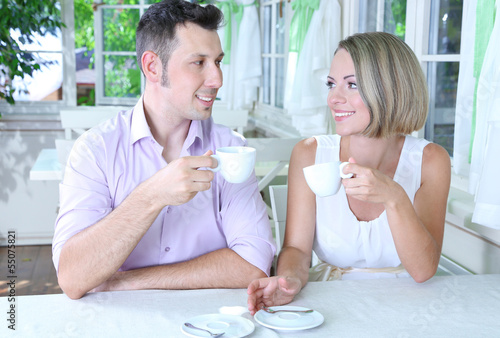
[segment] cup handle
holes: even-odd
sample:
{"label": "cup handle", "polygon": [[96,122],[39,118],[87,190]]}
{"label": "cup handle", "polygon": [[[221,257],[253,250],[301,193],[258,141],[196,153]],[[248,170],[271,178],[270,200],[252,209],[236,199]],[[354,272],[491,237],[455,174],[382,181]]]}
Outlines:
{"label": "cup handle", "polygon": [[214,155],[209,155],[212,157],[216,159],[218,164],[216,168],[207,167],[207,169],[213,172],[218,172],[221,168],[221,162],[220,157],[216,154],[212,154]]}
{"label": "cup handle", "polygon": [[349,164],[349,162],[342,162],[339,166],[339,173],[341,177],[341,178],[345,179],[346,178],[351,178],[353,177],[353,173],[351,173],[345,174],[343,171],[343,167],[344,169],[345,165]]}

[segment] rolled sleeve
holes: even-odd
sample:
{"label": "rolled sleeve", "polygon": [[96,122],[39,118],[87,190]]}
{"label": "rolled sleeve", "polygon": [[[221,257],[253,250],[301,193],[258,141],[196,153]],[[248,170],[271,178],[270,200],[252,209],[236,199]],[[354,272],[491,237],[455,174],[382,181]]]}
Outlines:
{"label": "rolled sleeve", "polygon": [[276,251],[276,245],[273,238],[266,207],[258,190],[257,181],[255,175],[246,182],[242,184],[235,184],[225,183],[226,197],[222,202],[222,208],[221,213],[224,231],[227,239],[228,247],[234,251],[247,261],[261,270],[269,276],[271,267]]}

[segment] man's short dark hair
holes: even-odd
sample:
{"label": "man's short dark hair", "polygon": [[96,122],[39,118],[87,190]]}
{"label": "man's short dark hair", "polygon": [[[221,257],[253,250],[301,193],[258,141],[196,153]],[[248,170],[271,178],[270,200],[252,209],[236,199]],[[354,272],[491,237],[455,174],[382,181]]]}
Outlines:
{"label": "man's short dark hair", "polygon": [[183,0],[165,0],[151,5],[141,18],[136,31],[136,53],[139,66],[142,72],[141,58],[144,52],[150,50],[156,53],[159,57],[165,70],[171,54],[177,46],[176,32],[176,28],[178,24],[194,23],[205,29],[215,31],[222,25],[223,19],[223,14],[218,8],[212,5],[202,6]]}

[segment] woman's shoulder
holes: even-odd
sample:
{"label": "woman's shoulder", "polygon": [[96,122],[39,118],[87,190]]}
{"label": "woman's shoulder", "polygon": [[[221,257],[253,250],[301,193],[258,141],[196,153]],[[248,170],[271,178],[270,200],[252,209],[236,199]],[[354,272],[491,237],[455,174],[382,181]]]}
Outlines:
{"label": "woman's shoulder", "polygon": [[440,180],[449,181],[451,174],[451,160],[449,155],[445,148],[435,143],[429,142],[423,150],[422,163],[422,180],[424,181],[430,177],[440,177]]}
{"label": "woman's shoulder", "polygon": [[440,145],[435,143],[430,142],[423,148],[423,160],[424,164],[427,163],[435,163],[447,166],[451,166],[451,161],[450,156],[445,148]]}

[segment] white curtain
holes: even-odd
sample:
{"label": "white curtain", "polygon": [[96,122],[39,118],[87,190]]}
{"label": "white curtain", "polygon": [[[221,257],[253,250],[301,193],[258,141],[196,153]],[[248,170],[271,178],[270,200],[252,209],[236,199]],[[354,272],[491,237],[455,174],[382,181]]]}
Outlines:
{"label": "white curtain", "polygon": [[[226,54],[225,61],[229,60],[229,64],[224,62],[221,66],[224,78],[224,84],[219,91],[218,96],[223,102],[227,103],[227,109],[239,109],[252,104],[257,98],[257,94],[261,81],[262,74],[260,29],[257,8],[257,2],[254,0],[232,0],[228,1],[221,1],[217,4],[221,9],[221,3],[226,2],[231,8],[230,14],[226,10],[225,15],[225,20],[231,29],[224,27],[218,31],[224,51]],[[231,43],[227,46],[225,43],[226,34],[231,34]]]}
{"label": "white curtain", "polygon": [[465,0],[463,6],[463,12],[462,25],[461,40],[460,56],[459,75],[457,93],[455,121],[453,167],[455,173],[465,177],[469,176],[470,161],[472,117],[473,113],[475,85],[474,72],[474,43],[476,19],[476,1]]}
{"label": "white curtain", "polygon": [[[475,40],[469,45],[470,41],[461,40],[463,48],[475,48],[474,53],[468,53],[462,55],[457,97],[457,109],[456,122],[458,126],[455,133],[457,147],[454,152],[454,163],[459,174],[465,173],[469,156],[468,149],[472,149],[470,156],[469,192],[475,196],[475,206],[472,221],[479,224],[500,230],[500,101],[500,63],[498,41],[500,41],[500,16],[496,15],[491,34],[487,40],[487,46],[482,61],[480,51],[481,45]],[[475,0],[465,2],[464,10],[469,10],[464,15],[465,20],[472,20],[471,17],[475,17],[476,24],[471,26],[468,22],[463,22],[462,36],[466,38],[470,28],[483,23],[488,20],[482,17],[476,17],[477,13],[482,13],[491,16],[500,5],[500,0],[496,0],[496,5],[491,1],[484,1],[479,3]],[[474,78],[468,68],[472,64],[480,66],[479,78]],[[483,39],[485,36],[479,34],[489,34],[490,30],[486,29],[477,30],[474,39]],[[472,137],[472,148],[465,146],[467,134],[469,137],[469,143]],[[470,91],[470,83],[466,82],[477,83],[475,90]],[[475,107],[475,122],[473,113]],[[467,131],[467,125],[472,127]],[[461,68],[467,63],[467,67]],[[475,102],[475,106],[470,102]],[[489,5],[491,8],[484,7]]]}
{"label": "white curtain", "polygon": [[285,107],[292,116],[292,125],[305,137],[313,135],[324,134],[328,132],[330,120],[329,116],[330,112],[327,105],[327,90],[325,84],[333,56],[341,37],[341,22],[340,18],[341,10],[338,0],[321,0],[319,9],[314,12],[312,19],[299,55],[292,87],[285,90]]}

